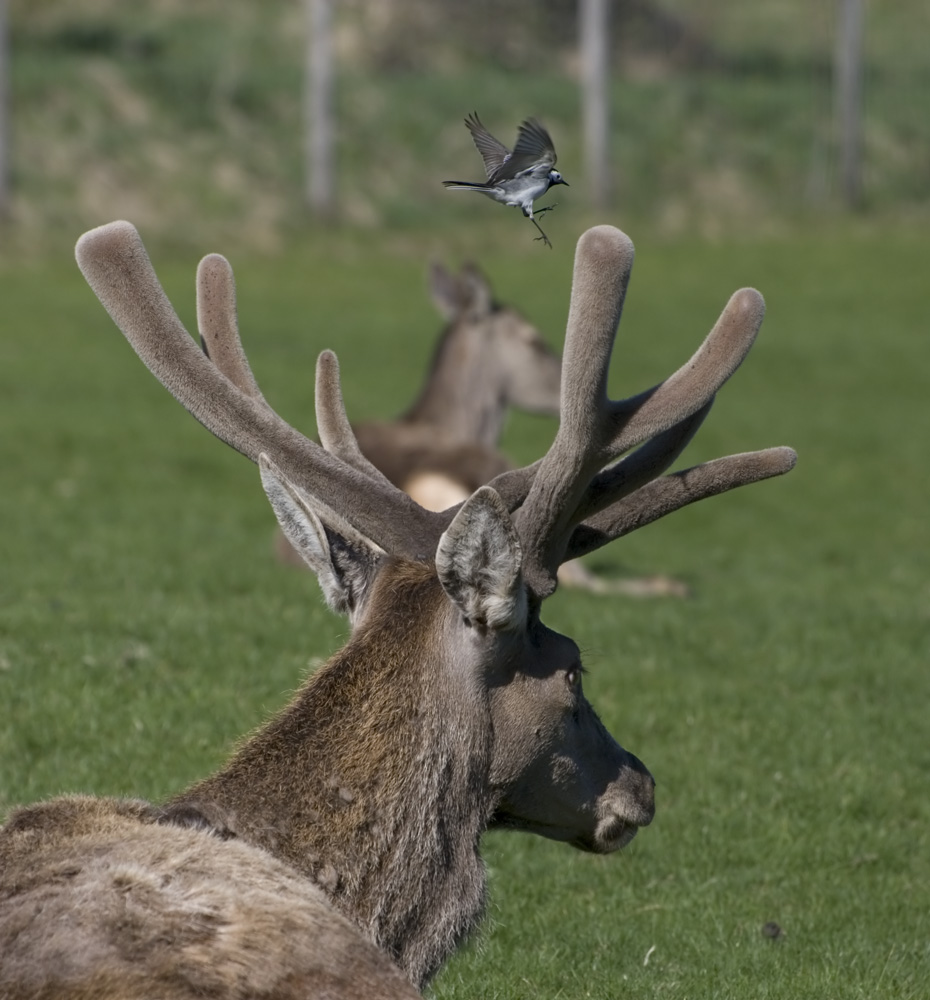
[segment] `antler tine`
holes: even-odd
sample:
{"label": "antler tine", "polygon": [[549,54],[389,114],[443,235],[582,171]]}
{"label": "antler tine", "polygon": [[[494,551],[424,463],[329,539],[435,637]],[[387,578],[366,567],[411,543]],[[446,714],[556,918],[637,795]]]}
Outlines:
{"label": "antler tine", "polygon": [[524,549],[524,577],[541,599],[555,589],[558,564],[573,526],[572,517],[593,475],[603,464],[604,415],[607,402],[607,372],[616,329],[619,323],[634,256],[632,241],[617,229],[601,225],[585,232],[577,244],[570,308],[563,357],[560,402],[560,424],[554,442],[537,467],[524,502],[515,515]]}
{"label": "antler tine", "polygon": [[733,294],[714,326],[694,355],[672,375],[653,388],[630,398],[608,404],[617,430],[615,436],[608,444],[606,450],[608,460],[671,426],[709,401],[742,363],[754,342],[764,317],[764,299],[754,288],[743,288]]}
{"label": "antler tine", "polygon": [[610,542],[696,501],[789,472],[796,464],[797,454],[788,446],[768,449],[724,457],[653,480],[576,527],[567,546],[564,559],[573,559],[591,552]]}
{"label": "antler tine", "polygon": [[317,426],[322,446],[331,454],[372,479],[392,489],[391,481],[365,457],[361,451],[347,416],[341,389],[338,359],[333,351],[325,350],[318,356],[316,371],[315,397]]}
{"label": "antler tine", "polygon": [[[157,278],[136,229],[128,222],[114,222],[83,234],[76,247],[76,259],[88,283],[149,370],[211,432],[256,463],[265,452],[293,482],[334,509],[341,510],[353,525],[389,552],[416,558],[431,558],[438,538],[449,520],[424,510],[399,490],[372,479],[321,448],[278,417],[258,393],[258,399],[236,386],[195,344],[174,311]],[[228,333],[229,299],[213,317],[224,315]],[[248,366],[232,363],[240,380]],[[227,359],[236,357],[234,352],[225,353]],[[255,385],[250,372],[248,384]]]}
{"label": "antler tine", "polygon": [[[597,474],[575,514],[581,522],[573,532],[562,561],[576,558],[682,507],[701,499],[786,473],[794,467],[797,457],[792,449],[783,447],[730,456],[660,478],[690,442],[711,408],[710,402],[698,412],[642,446],[630,456]],[[503,473],[491,482],[511,511],[520,508],[542,460],[529,466]],[[682,488],[686,476],[687,489]]]}
{"label": "antler tine", "polygon": [[620,461],[600,472],[594,477],[575,511],[574,522],[578,523],[606,508],[664,473],[688,445],[710,411],[713,403],[713,398],[699,410],[664,432],[657,435]]}
{"label": "antler tine", "polygon": [[[650,390],[617,402],[607,398],[607,379],[611,353],[633,262],[633,246],[627,236],[612,227],[600,226],[586,232],[578,242],[563,364],[560,428],[551,449],[535,472],[525,500],[517,515],[527,556],[523,570],[531,586],[541,598],[554,590],[556,569],[563,560],[576,524],[614,504],[665,470],[685,446],[707,413],[717,391],[739,366],[754,341],[764,314],[763,298],[751,288],[734,293],[721,316],[696,353],[675,374]],[[612,468],[598,474],[608,462],[644,441],[649,443]]]}
{"label": "antler tine", "polygon": [[197,321],[203,351],[223,374],[241,391],[255,400],[266,403],[255,379],[242,346],[238,328],[235,281],[232,268],[227,259],[219,254],[209,254],[203,258],[198,266],[196,280]]}
{"label": "antler tine", "polygon": [[[621,461],[598,474],[592,481],[576,511],[576,520],[582,520],[664,472],[680,454],[691,440],[711,408],[712,399],[703,408],[645,444]],[[542,463],[541,459],[530,465],[499,474],[489,485],[496,490],[511,512],[520,508],[529,492],[532,483]]]}
{"label": "antler tine", "polygon": [[[255,400],[267,405],[252,372],[242,345],[238,329],[235,283],[232,267],[226,258],[218,254],[209,254],[202,259],[197,269],[197,315],[202,348],[218,369],[241,391]],[[319,357],[316,370],[315,403],[318,431],[323,449],[360,472],[389,486],[390,482],[360,451],[346,413],[340,385],[338,360],[332,351],[324,351]]]}

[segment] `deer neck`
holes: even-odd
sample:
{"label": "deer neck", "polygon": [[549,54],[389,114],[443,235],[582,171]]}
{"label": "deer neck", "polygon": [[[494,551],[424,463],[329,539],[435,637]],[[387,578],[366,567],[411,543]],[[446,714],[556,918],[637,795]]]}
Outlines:
{"label": "deer neck", "polygon": [[223,770],[181,795],[166,807],[183,819],[193,812],[221,835],[240,837],[283,859],[318,885],[370,940],[391,954],[418,986],[426,982],[479,920],[484,905],[485,875],[477,844],[495,809],[487,794],[491,727],[474,723],[484,710],[461,682],[417,644],[416,635],[423,633],[423,617],[389,608],[396,624],[386,642],[383,621],[359,627],[348,645],[308,681],[291,704],[244,745]]}
{"label": "deer neck", "polygon": [[425,424],[449,439],[495,448],[500,438],[507,400],[503,374],[489,345],[490,339],[472,324],[461,321],[450,326],[439,343],[426,379],[417,400],[402,418],[405,422]]}

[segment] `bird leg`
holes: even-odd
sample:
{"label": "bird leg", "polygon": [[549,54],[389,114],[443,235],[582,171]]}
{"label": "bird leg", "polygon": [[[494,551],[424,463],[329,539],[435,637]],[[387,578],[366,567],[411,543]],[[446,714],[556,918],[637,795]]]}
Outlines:
{"label": "bird leg", "polygon": [[547,212],[552,210],[557,207],[558,203],[554,203],[551,205],[545,206],[534,210],[534,216],[539,216]]}
{"label": "bird leg", "polygon": [[536,220],[531,214],[529,217],[531,221],[541,234],[539,237],[534,238],[534,241],[542,240],[551,250],[552,245],[547,236],[536,221]]}

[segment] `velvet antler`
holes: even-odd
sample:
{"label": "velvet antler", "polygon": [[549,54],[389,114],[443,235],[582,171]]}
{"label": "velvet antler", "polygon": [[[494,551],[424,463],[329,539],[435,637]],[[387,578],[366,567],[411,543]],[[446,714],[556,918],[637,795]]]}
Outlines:
{"label": "velvet antler", "polygon": [[[539,599],[555,590],[557,566],[697,500],[789,471],[797,459],[790,447],[729,456],[664,476],[708,414],[717,391],[744,360],[765,315],[762,298],[753,288],[736,291],[699,349],[677,372],[655,387],[620,401],[607,396],[608,368],[633,262],[633,244],[620,230],[601,225],[586,232],[578,242],[562,372],[560,427],[547,456],[532,465],[500,475],[492,483],[514,516],[524,550],[523,575]],[[143,361],[172,394],[209,430],[254,461],[265,452],[294,483],[336,510],[390,553],[429,560],[458,507],[438,514],[424,510],[391,484],[360,452],[343,407],[336,356],[326,350],[318,360],[316,388],[317,418],[322,447],[292,428],[271,409],[258,388],[239,338],[232,270],[223,256],[209,255],[200,264],[197,280],[198,323],[204,352],[198,350],[162,291],[136,229],[120,221],[86,233],[77,244],[77,258],[85,277]]]}

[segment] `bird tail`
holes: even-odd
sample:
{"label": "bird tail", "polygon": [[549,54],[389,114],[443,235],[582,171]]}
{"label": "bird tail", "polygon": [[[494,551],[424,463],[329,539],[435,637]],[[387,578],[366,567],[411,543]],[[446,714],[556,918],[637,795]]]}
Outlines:
{"label": "bird tail", "polygon": [[441,182],[448,189],[457,190],[487,191],[487,184],[453,181],[449,180]]}

